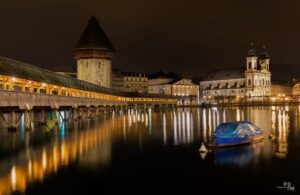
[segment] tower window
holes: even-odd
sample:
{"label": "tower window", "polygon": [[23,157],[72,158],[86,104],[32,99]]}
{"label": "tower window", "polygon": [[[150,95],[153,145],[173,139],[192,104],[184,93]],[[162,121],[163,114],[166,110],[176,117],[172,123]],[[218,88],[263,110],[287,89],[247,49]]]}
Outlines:
{"label": "tower window", "polygon": [[248,69],[252,69],[251,68],[252,63],[250,62],[248,62]]}
{"label": "tower window", "polygon": [[248,86],[251,86],[251,79],[248,79]]}

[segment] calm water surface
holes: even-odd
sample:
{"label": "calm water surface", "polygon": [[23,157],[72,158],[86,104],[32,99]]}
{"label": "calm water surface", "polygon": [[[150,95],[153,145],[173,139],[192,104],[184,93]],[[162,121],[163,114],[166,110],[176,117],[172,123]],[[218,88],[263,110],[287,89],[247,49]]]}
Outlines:
{"label": "calm water surface", "polygon": [[[35,126],[35,130],[27,133],[21,125],[21,132],[12,134],[3,129],[0,133],[0,195],[14,193],[39,194],[160,194],[206,194],[217,191],[228,192],[287,192],[287,190],[278,188],[288,181],[298,192],[300,188],[300,106],[290,106],[278,107],[211,108],[179,109],[156,112],[152,110],[143,111],[139,110],[131,110],[125,113],[119,112],[112,115],[72,122],[63,123],[61,117],[57,128],[50,130],[46,127]],[[199,154],[198,149],[202,141],[208,143],[213,141],[213,131],[220,122],[238,120],[248,120],[253,122],[264,130],[265,138],[263,142],[245,146],[226,148],[212,151],[206,154]],[[267,137],[271,132],[276,136],[276,140],[271,140]]]}

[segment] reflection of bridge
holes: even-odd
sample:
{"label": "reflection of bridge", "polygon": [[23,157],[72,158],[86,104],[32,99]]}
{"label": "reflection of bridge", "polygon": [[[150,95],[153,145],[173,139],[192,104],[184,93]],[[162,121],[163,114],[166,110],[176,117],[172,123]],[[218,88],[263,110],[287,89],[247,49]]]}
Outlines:
{"label": "reflection of bridge", "polygon": [[[110,160],[111,146],[110,140],[113,135],[118,137],[119,132],[115,131],[112,131],[112,123],[106,121],[97,127],[90,128],[88,131],[79,131],[78,127],[75,127],[78,132],[67,139],[63,139],[63,132],[68,130],[64,122],[60,121],[59,126],[52,131],[55,135],[50,143],[47,143],[41,147],[30,147],[30,143],[34,136],[29,132],[25,132],[25,149],[20,151],[17,155],[14,155],[5,160],[0,161],[0,195],[10,194],[13,192],[24,192],[28,184],[35,181],[43,181],[46,175],[51,173],[55,173],[62,167],[67,165],[76,159],[81,160],[82,156],[95,149],[97,149],[97,160],[94,155],[92,160],[100,161],[104,167]],[[81,123],[77,120],[76,124]]]}

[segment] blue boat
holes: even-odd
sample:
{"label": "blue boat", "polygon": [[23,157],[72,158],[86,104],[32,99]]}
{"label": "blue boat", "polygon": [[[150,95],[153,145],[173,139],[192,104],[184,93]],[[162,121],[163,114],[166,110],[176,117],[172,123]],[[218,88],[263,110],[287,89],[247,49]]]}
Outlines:
{"label": "blue boat", "polygon": [[215,146],[220,147],[232,146],[244,144],[248,144],[259,141],[263,140],[263,131],[250,122],[248,121],[239,121],[235,122],[228,122],[219,124],[215,131]]}

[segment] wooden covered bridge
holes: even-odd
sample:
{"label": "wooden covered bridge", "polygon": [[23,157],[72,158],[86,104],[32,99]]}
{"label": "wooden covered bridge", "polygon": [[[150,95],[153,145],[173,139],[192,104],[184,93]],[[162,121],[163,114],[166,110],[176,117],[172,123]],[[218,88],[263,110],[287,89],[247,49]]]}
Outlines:
{"label": "wooden covered bridge", "polygon": [[[87,112],[87,117],[92,113],[98,113],[98,111],[123,110],[130,108],[156,108],[154,107],[165,108],[176,106],[177,100],[174,96],[144,94],[134,93],[127,93],[116,91],[83,81],[64,75],[24,63],[1,57],[0,58],[0,121],[10,128],[14,129],[18,124],[18,120],[17,113],[25,114],[25,118],[28,123],[28,129],[31,119],[31,111],[34,110],[44,113],[45,110],[51,110],[55,112],[64,109],[66,116],[71,116],[76,119],[80,116],[82,112]],[[45,117],[42,115],[41,123],[44,123]]]}

